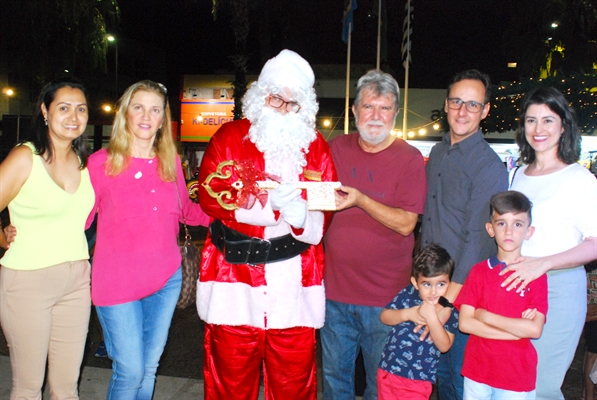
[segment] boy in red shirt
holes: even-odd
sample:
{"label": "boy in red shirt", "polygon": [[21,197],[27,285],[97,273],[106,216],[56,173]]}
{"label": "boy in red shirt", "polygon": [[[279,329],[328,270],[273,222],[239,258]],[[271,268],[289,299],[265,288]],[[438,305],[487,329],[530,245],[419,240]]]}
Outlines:
{"label": "boy in red shirt", "polygon": [[530,340],[541,335],[547,311],[547,279],[546,274],[530,283],[523,292],[508,291],[500,285],[508,277],[499,275],[500,271],[519,257],[522,243],[533,234],[535,228],[531,226],[531,202],[521,192],[509,191],[496,194],[491,199],[491,221],[485,225],[490,236],[495,238],[498,248],[497,255],[473,267],[455,303],[460,312],[459,321],[460,330],[471,335],[465,350],[463,367],[461,372],[464,377],[464,399],[514,399],[521,400],[535,399],[535,389],[537,362],[537,354]]}

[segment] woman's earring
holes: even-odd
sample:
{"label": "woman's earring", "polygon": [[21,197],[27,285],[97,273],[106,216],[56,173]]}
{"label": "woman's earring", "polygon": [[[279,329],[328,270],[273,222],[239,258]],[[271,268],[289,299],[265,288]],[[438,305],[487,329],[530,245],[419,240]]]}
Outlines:
{"label": "woman's earring", "polygon": [[44,118],[44,122],[46,126],[48,125],[48,121],[47,118]]}

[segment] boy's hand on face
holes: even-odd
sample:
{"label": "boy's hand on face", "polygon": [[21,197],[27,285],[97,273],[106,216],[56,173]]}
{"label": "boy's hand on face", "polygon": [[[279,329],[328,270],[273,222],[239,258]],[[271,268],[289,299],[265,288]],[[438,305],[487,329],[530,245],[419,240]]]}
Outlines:
{"label": "boy's hand on face", "polygon": [[432,303],[434,302],[428,301],[423,301],[419,307],[419,313],[426,321],[434,318],[437,319],[437,314],[435,304]]}
{"label": "boy's hand on face", "polygon": [[[434,306],[438,317],[442,325],[445,325],[451,316],[452,308],[444,307],[436,303]],[[422,341],[426,339],[429,334],[429,330],[426,324],[421,324],[416,326],[413,330],[414,333],[422,332],[419,338]],[[431,337],[428,337],[429,342],[433,342],[432,341]]]}

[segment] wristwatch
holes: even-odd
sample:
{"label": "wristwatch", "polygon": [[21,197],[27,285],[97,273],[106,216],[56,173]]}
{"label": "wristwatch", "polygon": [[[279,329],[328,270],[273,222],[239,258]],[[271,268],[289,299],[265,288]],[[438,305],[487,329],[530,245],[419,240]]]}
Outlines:
{"label": "wristwatch", "polygon": [[438,301],[439,304],[445,308],[454,308],[454,306],[448,299],[443,296],[441,296]]}

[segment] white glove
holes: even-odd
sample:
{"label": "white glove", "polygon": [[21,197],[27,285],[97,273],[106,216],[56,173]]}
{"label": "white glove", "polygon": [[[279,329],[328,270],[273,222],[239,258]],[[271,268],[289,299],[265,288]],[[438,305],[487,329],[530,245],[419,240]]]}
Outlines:
{"label": "white glove", "polygon": [[280,209],[280,212],[285,221],[292,226],[296,228],[304,228],[306,221],[308,209],[306,199],[298,198],[285,205]]}
{"label": "white glove", "polygon": [[283,183],[274,189],[269,191],[270,204],[273,210],[281,210],[284,206],[300,196],[301,190],[294,185],[290,183]]}

